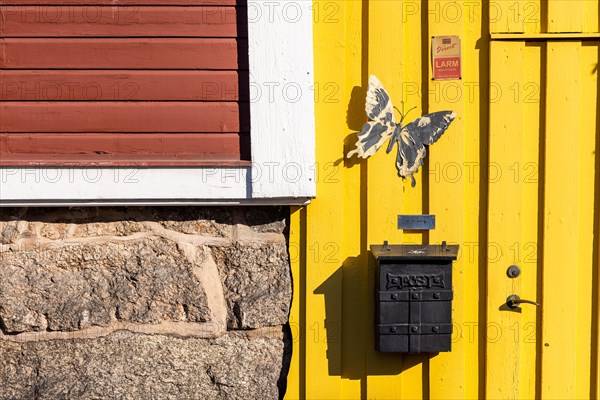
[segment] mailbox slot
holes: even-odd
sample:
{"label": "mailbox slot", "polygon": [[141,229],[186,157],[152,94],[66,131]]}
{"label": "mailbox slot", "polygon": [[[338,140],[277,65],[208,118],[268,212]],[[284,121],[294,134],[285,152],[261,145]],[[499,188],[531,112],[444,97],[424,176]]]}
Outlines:
{"label": "mailbox slot", "polygon": [[422,245],[392,245],[388,246],[370,246],[377,261],[376,310],[375,326],[376,332],[376,349],[381,352],[406,352],[410,353],[433,352],[446,352],[451,350],[452,322],[452,261],[457,259],[458,246]]}

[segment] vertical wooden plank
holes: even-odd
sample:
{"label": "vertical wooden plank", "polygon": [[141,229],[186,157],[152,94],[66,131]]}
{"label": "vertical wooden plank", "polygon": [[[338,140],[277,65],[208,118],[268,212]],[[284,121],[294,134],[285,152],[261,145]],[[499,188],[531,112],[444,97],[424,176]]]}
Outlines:
{"label": "vertical wooden plank", "polygon": [[596,136],[595,151],[596,155],[595,172],[596,177],[595,182],[595,196],[594,200],[595,230],[596,239],[593,265],[595,269],[594,280],[594,288],[595,304],[593,304],[593,319],[596,323],[595,330],[595,338],[594,347],[592,347],[592,358],[595,362],[595,376],[592,376],[592,386],[591,397],[600,398],[600,292],[599,294],[600,286],[600,112],[597,110],[600,109],[600,46],[596,47],[596,65],[594,69],[595,76],[597,83],[597,88],[596,129]]}
{"label": "vertical wooden plank", "polygon": [[[402,36],[403,40],[402,61],[402,87],[401,98],[397,97],[394,104],[401,109],[401,104],[396,104],[401,100],[405,102],[405,111],[417,107],[407,115],[404,125],[424,114],[423,89],[423,64],[427,57],[426,51],[423,50],[423,44],[427,42],[427,25],[423,26],[421,16],[424,11],[420,7],[421,3],[410,1],[402,1]],[[428,373],[429,365],[429,355],[403,355],[402,384],[400,388],[402,399],[423,399],[428,397],[429,389]],[[415,177],[417,184],[415,188],[410,187],[410,179],[403,183],[403,194],[401,200],[397,201],[398,207],[392,207],[399,214],[415,215],[427,213],[424,198],[427,180],[424,167]],[[427,243],[429,238],[427,234],[404,231],[399,231],[402,243],[409,244]],[[395,177],[399,185],[401,178]],[[421,40],[414,40],[410,38],[421,38]],[[395,151],[391,154],[396,155]]]}
{"label": "vertical wooden plank", "polygon": [[[428,57],[423,50],[423,41],[427,42],[427,26],[422,26],[421,11],[416,2],[408,1],[403,1],[402,5],[403,39],[404,50],[402,59],[403,71],[401,98],[397,98],[394,104],[401,109],[400,100],[404,101],[406,111],[416,106],[416,109],[412,110],[404,122],[405,125],[427,111],[423,109],[423,96],[426,96],[423,89],[423,63]],[[424,214],[423,191],[424,183],[426,179],[424,170],[420,170],[415,176],[418,185],[413,189],[408,184],[411,180],[405,181],[406,186],[405,195],[401,201],[401,214]],[[402,232],[403,243],[412,243],[416,244],[423,243],[424,238],[422,233],[407,232]],[[409,40],[414,37],[422,40]]]}
{"label": "vertical wooden plank", "polygon": [[580,74],[581,52],[579,43],[559,42],[549,42],[547,57],[547,95],[545,161],[543,272],[543,339],[541,398],[578,398],[577,374],[584,373],[579,366],[577,348],[580,334],[584,334],[585,326],[578,326],[577,313],[580,293],[578,288],[580,272],[577,253],[579,246],[579,223],[580,169],[579,160],[581,149],[580,127],[581,113],[581,78]]}
{"label": "vertical wooden plank", "polygon": [[[432,81],[428,88],[429,98],[429,112],[445,110],[454,110],[458,116],[449,129],[435,144],[428,149],[430,170],[429,181],[429,212],[437,216],[437,227],[430,235],[431,243],[439,243],[443,241],[462,244],[464,251],[465,237],[465,225],[466,179],[462,172],[466,158],[466,132],[464,123],[470,110],[461,94],[468,92],[464,81],[450,80],[452,81]],[[456,294],[453,303],[453,321],[457,331],[451,353],[441,353],[431,359],[429,372],[430,394],[431,398],[462,399],[468,397],[476,397],[477,378],[468,372],[465,361],[469,346],[474,346],[463,336],[464,329],[470,321],[466,319],[465,309],[472,304],[467,297],[468,289],[466,285],[465,276],[470,273],[472,266],[461,257],[453,266],[453,289]],[[467,34],[464,29],[465,13],[461,12],[461,3],[445,1],[429,1],[428,36],[457,35],[464,39]],[[476,56],[462,44],[463,63],[468,63],[469,57]],[[431,18],[431,11],[440,10],[442,18]],[[427,60],[431,59],[428,53]]]}
{"label": "vertical wooden plank", "polygon": [[583,32],[600,32],[600,3],[597,1],[584,1],[584,13]]}
{"label": "vertical wooden plank", "polygon": [[[521,294],[520,279],[511,280],[506,277],[506,270],[510,264],[518,263],[507,250],[516,242],[518,247],[521,236],[522,186],[508,174],[512,166],[522,164],[523,134],[523,108],[506,92],[499,100],[490,104],[490,160],[489,187],[489,204],[488,239],[491,246],[488,256],[487,287],[488,306],[487,311],[488,335],[494,339],[487,342],[487,382],[486,395],[491,398],[519,399],[520,357],[519,346],[505,329],[511,326],[518,325],[522,319],[519,314],[498,309],[510,294]],[[524,81],[523,73],[524,51],[522,42],[491,42],[491,81],[498,85],[504,92],[515,84],[522,85]]]}
{"label": "vertical wooden plank", "polygon": [[305,308],[303,304],[306,300],[306,293],[303,293],[306,267],[306,253],[305,238],[306,232],[304,231],[306,227],[305,210],[300,207],[292,207],[290,211],[289,246],[290,263],[293,280],[293,296],[289,319],[292,338],[292,354],[290,363],[290,367],[287,378],[287,386],[285,395],[285,399],[290,400],[298,400],[303,398],[305,367],[305,313]]}
{"label": "vertical wooden plank", "polygon": [[592,344],[593,298],[593,281],[595,277],[594,268],[594,226],[595,192],[595,170],[596,121],[593,117],[598,113],[598,91],[589,89],[598,87],[597,75],[594,71],[598,64],[598,46],[587,46],[575,42],[572,46],[580,46],[579,54],[581,58],[580,70],[573,73],[580,75],[580,84],[581,100],[579,105],[581,118],[579,122],[579,127],[576,131],[579,135],[580,142],[578,160],[579,175],[578,180],[579,193],[577,206],[578,230],[577,234],[579,239],[577,257],[574,261],[577,265],[577,340],[576,344],[577,364],[576,397],[581,398],[589,397],[591,380],[590,373],[592,367],[590,363],[593,359],[589,356]]}
{"label": "vertical wooden plank", "polygon": [[543,31],[544,19],[545,0],[518,0],[514,1],[496,0],[489,1],[488,10],[490,33],[538,33]]}
{"label": "vertical wooden plank", "polygon": [[[401,2],[381,1],[369,1],[368,6],[368,47],[369,51],[368,70],[379,78],[389,93],[392,101],[397,107],[401,107],[403,64],[404,38],[403,33],[402,6]],[[400,243],[401,235],[396,226],[397,217],[407,195],[403,189],[405,185],[398,176],[394,164],[396,158],[382,150],[368,160],[367,173],[367,216],[368,220],[367,239],[369,244],[377,244],[387,240],[391,243]],[[374,329],[369,327],[367,332],[370,344],[367,348],[367,398],[388,399],[402,399],[402,380],[403,356],[399,354],[388,354],[376,352],[374,348]],[[374,296],[369,295],[369,312],[374,313]],[[375,276],[371,273],[369,291],[373,294]],[[371,258],[370,270],[374,271],[375,267]]]}
{"label": "vertical wooden plank", "polygon": [[[537,186],[535,177],[538,152],[538,132],[534,119],[540,112],[531,109],[540,105],[532,97],[537,87],[533,71],[537,66],[539,71],[539,57],[526,63],[526,45],[522,42],[493,42],[491,46],[491,80],[503,94],[490,104],[490,146],[488,239],[489,243],[487,286],[488,308],[487,376],[486,395],[490,398],[535,398],[535,341],[536,307],[523,306],[521,312],[513,312],[502,306],[508,296],[515,294],[527,299],[536,299],[536,266]],[[514,279],[507,278],[506,270],[512,264],[521,268],[521,275]]]}
{"label": "vertical wooden plank", "polygon": [[[366,182],[361,179],[367,167],[367,162],[358,163],[354,160],[348,160],[351,167],[344,167],[344,163],[336,167],[333,163],[324,171],[331,181],[341,180],[344,197],[344,216],[343,243],[341,247],[343,279],[343,295],[344,299],[341,330],[342,350],[342,366],[343,374],[341,399],[360,398],[366,386],[366,354],[370,344],[367,340],[367,330],[371,328],[373,311],[367,307],[373,292],[369,290],[369,251],[366,236],[367,219],[366,210]],[[367,76],[367,71],[363,69],[368,58],[368,47],[364,45],[362,38],[366,15],[363,15],[363,3],[345,1],[346,41],[344,86],[339,91],[342,98],[338,100],[348,107],[348,111],[344,131],[347,145],[354,145],[356,138],[355,132],[359,130],[366,119],[364,108],[364,92],[360,89],[362,82]],[[335,10],[326,2],[322,2],[319,18],[321,23],[339,19],[339,16],[330,17]]]}
{"label": "vertical wooden plank", "polygon": [[[342,189],[341,180],[328,174],[332,170],[324,170],[325,165],[332,166],[344,155],[339,151],[344,139],[346,109],[346,105],[343,101],[331,102],[315,102],[316,136],[317,183],[318,196],[307,208],[306,259],[306,336],[305,341],[306,355],[304,396],[311,399],[325,399],[340,398],[342,391],[341,375],[342,355],[341,334],[343,297],[342,292],[341,255],[340,251],[344,235],[344,202],[345,194]],[[329,3],[339,12],[335,15],[342,23],[313,23],[314,33],[315,83],[322,85],[329,82],[343,84],[345,53],[345,46],[332,46],[333,42],[345,43],[348,39],[346,35],[345,1],[330,1]],[[323,3],[315,0],[312,8],[322,10]]]}
{"label": "vertical wooden plank", "polygon": [[585,0],[553,0],[548,2],[548,32],[583,32],[584,24],[584,6]]}
{"label": "vertical wooden plank", "polygon": [[[448,136],[464,135],[464,159],[456,161],[461,165],[461,180],[464,191],[464,203],[461,217],[457,216],[453,223],[463,222],[462,255],[462,267],[457,264],[456,276],[463,280],[464,294],[457,293],[457,298],[462,299],[463,310],[461,332],[463,336],[460,340],[464,343],[465,384],[464,393],[465,398],[479,398],[484,394],[485,376],[485,339],[482,328],[486,325],[484,297],[485,291],[486,259],[482,250],[486,245],[487,192],[488,188],[485,178],[485,165],[488,155],[487,149],[489,110],[487,104],[487,89],[489,85],[489,49],[488,16],[483,12],[486,3],[482,1],[474,3],[458,3],[464,8],[462,46],[463,59],[461,95],[456,102],[451,90],[446,96],[448,101],[464,109],[462,118],[459,122],[463,123],[463,132],[458,125],[450,129]],[[452,164],[448,164],[447,179],[452,180]],[[471,9],[483,11],[480,13],[470,13]],[[440,236],[438,242],[445,239]],[[455,316],[455,322],[461,321]],[[474,25],[480,29],[472,29]]]}
{"label": "vertical wooden plank", "polygon": [[526,17],[524,10],[528,2],[525,0],[505,1],[501,0],[491,0],[489,4],[490,32],[495,33],[521,33],[526,32]]}
{"label": "vertical wooden plank", "polygon": [[[541,213],[539,196],[540,152],[540,119],[542,103],[541,76],[541,67],[542,51],[541,46],[529,46],[522,42],[525,58],[524,81],[508,94],[511,96],[516,96],[524,111],[523,142],[521,164],[507,172],[522,186],[522,199],[521,236],[518,245],[508,249],[524,271],[519,278],[521,291],[518,295],[526,299],[540,300],[541,294],[538,289],[538,280],[540,264],[539,227]],[[511,332],[520,349],[520,386],[519,390],[521,398],[532,398],[536,397],[538,343],[537,338],[538,329],[541,325],[541,313],[535,306],[527,307],[523,306],[520,323]],[[511,207],[510,202],[504,207]]]}
{"label": "vertical wooden plank", "polygon": [[546,4],[546,0],[532,0],[530,1],[526,1],[521,3],[520,15],[525,26],[525,33],[538,33],[546,31],[546,22],[545,18]]}

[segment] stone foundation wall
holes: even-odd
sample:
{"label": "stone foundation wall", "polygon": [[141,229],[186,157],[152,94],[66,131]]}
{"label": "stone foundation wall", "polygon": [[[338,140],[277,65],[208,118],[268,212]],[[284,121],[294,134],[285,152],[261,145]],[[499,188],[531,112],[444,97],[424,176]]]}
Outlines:
{"label": "stone foundation wall", "polygon": [[291,296],[291,280],[287,242],[287,208],[263,207],[211,207],[145,208],[110,208],[0,209],[0,399],[271,399],[278,399],[284,392],[291,348],[287,325]]}

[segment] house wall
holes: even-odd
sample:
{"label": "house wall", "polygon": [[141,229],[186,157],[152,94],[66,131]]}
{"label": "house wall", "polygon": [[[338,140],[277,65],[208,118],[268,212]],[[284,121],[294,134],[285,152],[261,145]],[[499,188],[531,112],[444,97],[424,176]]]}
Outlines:
{"label": "house wall", "polygon": [[291,343],[287,322],[291,298],[290,259],[287,246],[289,209],[280,207],[142,208],[0,208],[0,326],[0,399],[107,399],[278,398],[285,390]]}
{"label": "house wall", "polygon": [[[298,340],[290,371],[288,399],[357,399],[598,398],[599,377],[598,356],[600,213],[600,130],[598,72],[600,35],[599,1],[463,1],[411,0],[313,1],[317,133],[317,198],[308,207],[292,212],[290,249],[300,249],[292,264],[296,294],[290,320]],[[459,243],[462,252],[453,269],[454,294],[452,352],[436,354],[385,354],[374,351],[374,261],[368,246],[386,241],[390,243]],[[380,78],[396,107],[417,108],[408,115],[408,122],[427,112],[453,110],[459,115],[441,139],[430,147],[415,188],[396,175],[395,156],[382,151],[365,161],[344,158],[356,141],[356,133],[366,121],[365,95],[370,73]],[[458,35],[462,41],[462,80],[432,81],[431,36]],[[396,229],[398,214],[435,214],[437,226],[432,232],[409,232]],[[541,308],[524,304],[520,312],[508,312],[502,307],[511,293],[542,304]],[[512,263],[521,266],[522,276],[510,280],[505,272]]]}
{"label": "house wall", "polygon": [[250,159],[248,84],[248,20],[245,5],[232,1],[90,1],[67,2],[47,0],[39,2],[3,2],[1,6],[0,43],[0,165],[6,167],[43,166],[220,166],[225,165],[248,166]]}

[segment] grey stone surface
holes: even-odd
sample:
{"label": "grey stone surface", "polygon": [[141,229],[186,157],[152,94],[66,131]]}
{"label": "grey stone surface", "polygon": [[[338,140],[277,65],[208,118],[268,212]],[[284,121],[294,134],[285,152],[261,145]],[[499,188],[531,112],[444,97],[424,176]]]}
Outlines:
{"label": "grey stone surface", "polygon": [[221,247],[213,247],[213,256],[217,264],[223,282],[225,295],[229,309],[228,326],[233,329],[250,329],[265,326],[284,325],[288,320],[291,301],[291,274],[287,249],[284,244],[244,245],[236,244],[231,246]]}
{"label": "grey stone surface", "polygon": [[[101,208],[88,207],[90,208],[53,209],[0,209],[0,240],[4,243],[8,243],[7,236],[12,240],[27,238],[22,236],[27,231],[29,236],[37,235],[44,238],[55,240],[74,237],[111,236],[125,236],[140,232],[147,232],[153,229],[148,223],[157,223],[167,229],[186,234],[226,237],[231,235],[234,223],[231,208],[221,207],[170,207],[166,208],[148,207],[123,207]],[[17,225],[17,221],[22,221],[22,232],[15,234],[11,233]],[[42,225],[40,232],[34,232],[36,225]]]}
{"label": "grey stone surface", "polygon": [[244,223],[257,232],[264,233],[284,233],[287,226],[287,220],[290,212],[289,207],[246,207],[242,210],[244,217]]}
{"label": "grey stone surface", "polygon": [[9,221],[0,221],[0,244],[5,244],[12,243],[15,237],[18,233],[16,227],[17,223],[13,221],[7,222]]}
{"label": "grey stone surface", "polygon": [[153,218],[161,223],[165,228],[188,234],[205,235],[224,237],[231,235],[234,223],[233,216],[233,209],[225,207],[175,207],[177,208],[159,209],[153,209]]}
{"label": "grey stone surface", "polygon": [[278,382],[281,386],[282,357],[284,345],[281,335],[269,335],[251,339],[241,335],[230,334],[217,339],[181,339],[158,335],[144,335],[121,331],[102,338],[66,341],[52,341],[21,343],[0,341],[0,381],[2,385],[0,396],[1,400],[116,399],[120,400],[211,399],[277,399],[279,395]]}
{"label": "grey stone surface", "polygon": [[[74,208],[0,208],[0,400],[43,399],[276,399],[284,392],[292,345],[287,323],[291,298],[291,277],[286,241],[289,207],[83,207]],[[226,315],[228,332],[222,331]],[[221,334],[225,335],[217,339],[207,339]]]}
{"label": "grey stone surface", "polygon": [[205,322],[210,318],[205,295],[194,270],[202,261],[202,252],[197,256],[197,260],[190,260],[174,242],[159,238],[147,238],[139,241],[121,242],[85,243],[27,251],[5,252],[0,255],[0,323],[6,332],[13,333],[29,331],[60,330],[71,331],[93,326],[107,326],[116,320],[129,322],[154,324],[165,321]]}

